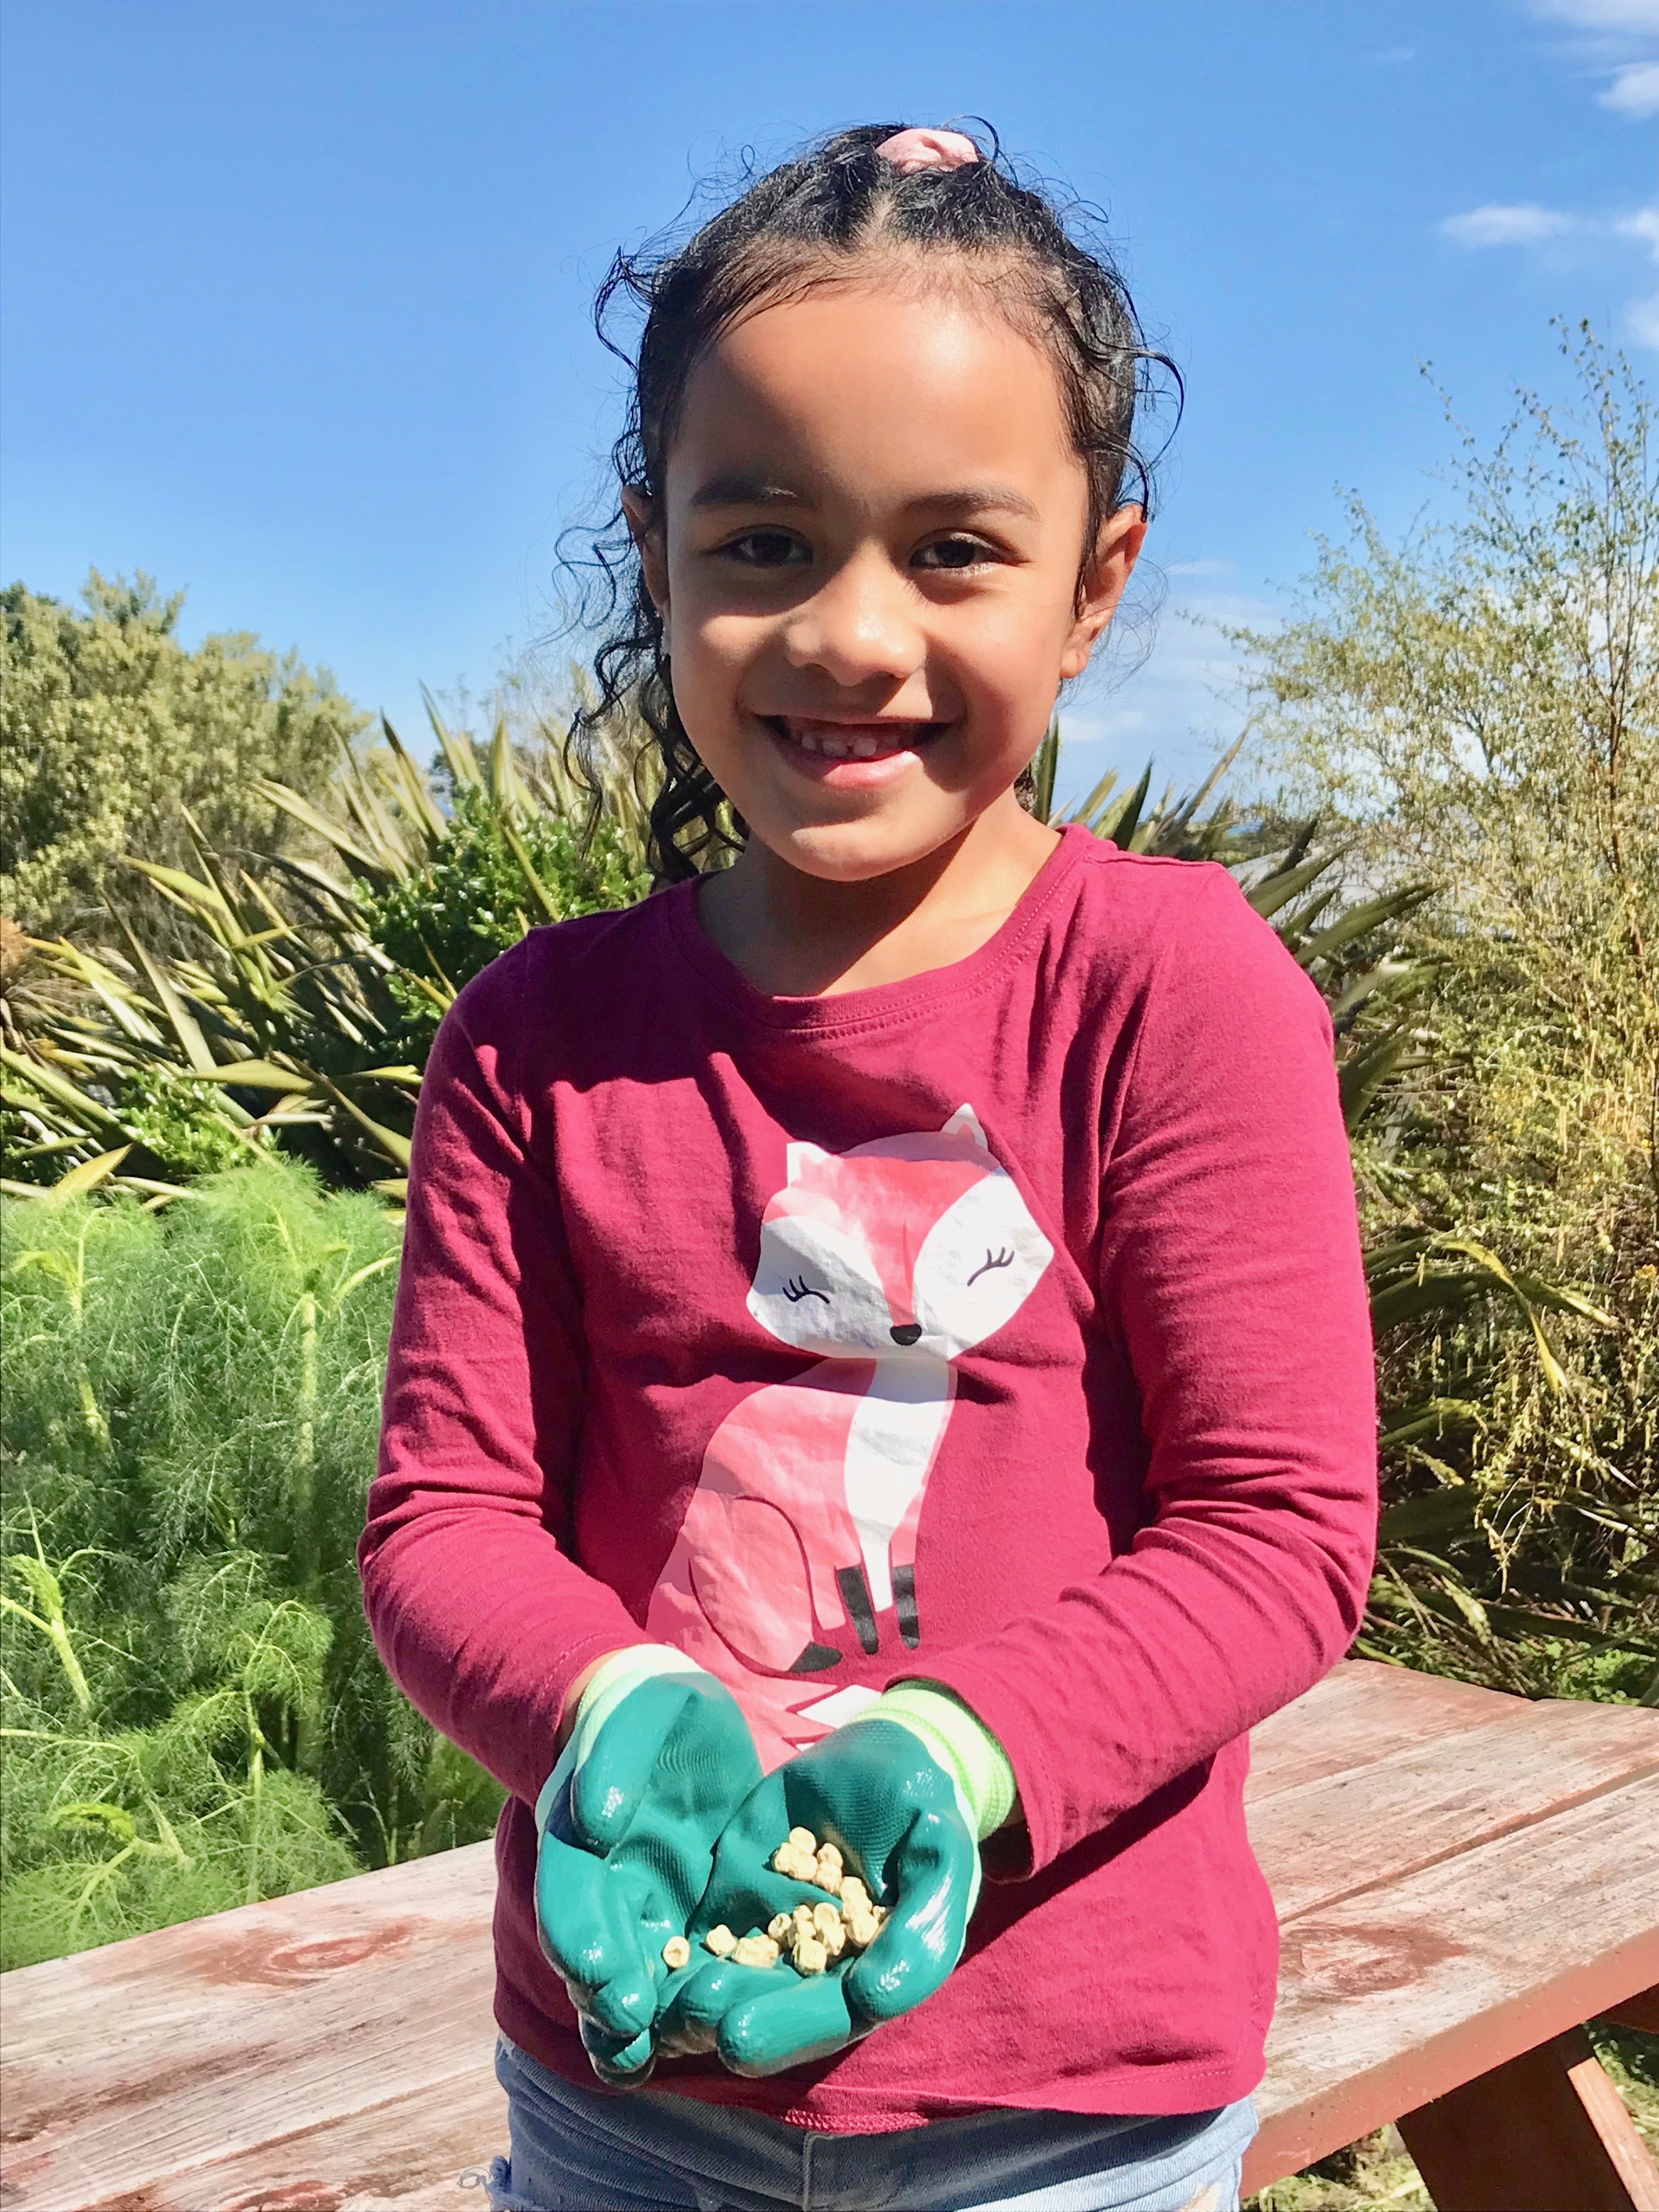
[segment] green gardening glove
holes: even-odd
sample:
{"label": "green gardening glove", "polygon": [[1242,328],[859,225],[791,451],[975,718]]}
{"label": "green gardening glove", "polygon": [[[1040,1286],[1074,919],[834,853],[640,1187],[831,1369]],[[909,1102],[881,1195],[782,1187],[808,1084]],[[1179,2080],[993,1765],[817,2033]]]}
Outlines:
{"label": "green gardening glove", "polygon": [[960,1957],[981,1881],[977,1841],[1006,1820],[1016,1801],[1013,1773],[997,1741],[949,1692],[907,1683],[877,1701],[860,1717],[801,1753],[757,1784],[720,1838],[708,1888],[689,1930],[694,1943],[721,1922],[738,1936],[765,1929],[775,1914],[823,1900],[824,1893],[774,1871],[770,1859],[793,1826],[833,1844],[890,1915],[872,1945],[860,1954],[848,1949],[823,1973],[802,1978],[785,1961],[765,1968],[698,1956],[669,1994],[658,2037],[665,2055],[715,2051],[733,2073],[758,2077],[826,2056],[917,2006],[941,1985]]}
{"label": "green gardening glove", "polygon": [[716,1839],[760,1778],[760,1764],[749,1727],[733,1698],[716,1679],[672,1647],[647,1645],[619,1651],[598,1669],[584,1692],[571,1737],[538,1799],[537,1918],[543,1951],[567,1984],[594,2071],[611,2083],[642,2083],[654,2063],[653,2025],[671,1972],[661,1954],[670,1938],[683,1936],[708,1882]]}

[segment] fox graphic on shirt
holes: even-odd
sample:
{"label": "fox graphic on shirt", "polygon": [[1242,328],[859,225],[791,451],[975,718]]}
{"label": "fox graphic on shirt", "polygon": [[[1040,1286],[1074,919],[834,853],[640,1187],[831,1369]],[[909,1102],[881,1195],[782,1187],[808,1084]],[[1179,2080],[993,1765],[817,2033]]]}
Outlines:
{"label": "fox graphic on shirt", "polygon": [[964,1104],[939,1129],[884,1138],[836,1155],[805,1142],[788,1145],[786,1183],[767,1204],[748,1311],[766,1330],[815,1360],[791,1382],[762,1387],[738,1403],[710,1438],[679,1534],[651,1597],[645,1626],[652,1638],[676,1644],[726,1682],[749,1717],[763,1765],[769,1768],[828,1730],[874,1694],[858,1687],[821,1697],[814,1680],[849,1657],[877,1653],[885,1635],[914,1650],[921,1637],[915,1540],[928,1480],[952,1413],[955,1359],[1001,1328],[1024,1303],[1054,1254],[1012,1178],[993,1157],[973,1109]]}

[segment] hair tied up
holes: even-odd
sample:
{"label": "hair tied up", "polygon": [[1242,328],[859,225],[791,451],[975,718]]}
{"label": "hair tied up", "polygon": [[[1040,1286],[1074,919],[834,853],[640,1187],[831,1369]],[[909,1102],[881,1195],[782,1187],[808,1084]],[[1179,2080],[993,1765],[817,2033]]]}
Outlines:
{"label": "hair tied up", "polygon": [[[1165,377],[1179,407],[1181,380],[1173,363],[1147,347],[1128,290],[1090,209],[1054,197],[1005,159],[988,124],[983,145],[961,131],[903,126],[892,118],[834,133],[757,178],[745,173],[741,191],[686,239],[617,257],[599,290],[595,317],[601,338],[632,373],[626,422],[612,452],[618,484],[659,519],[668,458],[696,364],[735,320],[774,301],[798,299],[869,259],[876,264],[933,258],[954,284],[975,281],[995,311],[1043,350],[1056,374],[1072,444],[1088,479],[1079,577],[1105,521],[1126,500],[1150,507],[1152,463],[1136,441],[1137,417],[1161,395],[1152,372]],[[653,872],[662,882],[690,878],[741,846],[746,831],[699,756],[674,700],[669,641],[620,508],[588,540],[581,612],[601,633],[592,662],[597,690],[572,722],[573,758],[591,763],[633,713],[645,727]],[[626,304],[644,313],[636,350],[611,335],[612,310]]]}
{"label": "hair tied up", "polygon": [[902,174],[927,169],[953,169],[979,162],[982,157],[975,140],[962,132],[909,127],[886,138],[872,149],[876,155],[887,161]]}

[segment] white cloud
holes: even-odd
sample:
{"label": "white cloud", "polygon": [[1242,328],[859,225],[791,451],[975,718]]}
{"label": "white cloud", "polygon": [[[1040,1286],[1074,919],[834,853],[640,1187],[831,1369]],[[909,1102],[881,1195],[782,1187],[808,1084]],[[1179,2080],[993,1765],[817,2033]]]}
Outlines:
{"label": "white cloud", "polygon": [[[1441,233],[1465,247],[1540,245],[1570,234],[1582,245],[1612,240],[1627,240],[1644,244],[1655,262],[1659,264],[1659,203],[1643,208],[1630,216],[1615,218],[1606,216],[1572,216],[1532,204],[1512,205],[1492,204],[1442,222]],[[1638,343],[1659,348],[1659,295],[1631,302],[1627,311],[1631,331]]]}
{"label": "white cloud", "polygon": [[1659,0],[1529,0],[1533,16],[1569,26],[1577,35],[1565,41],[1563,51],[1605,82],[1597,99],[1604,107],[1627,118],[1640,118],[1659,113],[1659,63],[1647,42],[1659,36]]}
{"label": "white cloud", "polygon": [[1534,0],[1534,12],[1541,17],[1568,22],[1589,31],[1659,33],[1659,0]]}
{"label": "white cloud", "polygon": [[1630,64],[1620,70],[1610,86],[1598,95],[1600,103],[1609,109],[1637,118],[1659,113],[1659,63],[1651,62]]}
{"label": "white cloud", "polygon": [[1443,234],[1465,247],[1536,244],[1563,235],[1575,227],[1571,217],[1534,203],[1514,204],[1489,204],[1444,220],[1440,226]]}

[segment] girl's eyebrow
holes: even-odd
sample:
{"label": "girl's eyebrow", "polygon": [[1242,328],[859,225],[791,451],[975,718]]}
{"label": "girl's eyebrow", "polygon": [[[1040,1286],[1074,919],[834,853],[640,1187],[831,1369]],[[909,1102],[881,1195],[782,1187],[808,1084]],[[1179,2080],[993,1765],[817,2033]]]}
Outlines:
{"label": "girl's eyebrow", "polygon": [[[695,509],[788,504],[810,510],[818,503],[807,495],[758,473],[729,470],[712,476],[693,494],[690,503]],[[1040,520],[1039,509],[1026,495],[1007,484],[989,483],[921,495],[907,503],[907,511],[959,516],[986,512],[1000,512],[1034,521]]]}
{"label": "girl's eyebrow", "polygon": [[719,472],[706,481],[692,495],[690,504],[696,508],[787,504],[809,507],[815,503],[803,495],[759,473],[735,470]]}
{"label": "girl's eyebrow", "polygon": [[1033,521],[1041,520],[1039,507],[1028,497],[1011,485],[991,483],[926,495],[909,503],[912,507],[963,515],[989,511],[1006,514]]}

